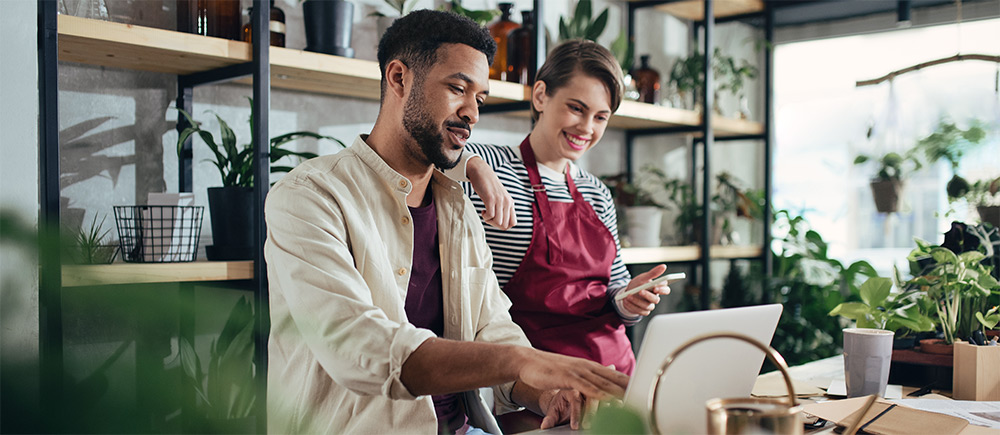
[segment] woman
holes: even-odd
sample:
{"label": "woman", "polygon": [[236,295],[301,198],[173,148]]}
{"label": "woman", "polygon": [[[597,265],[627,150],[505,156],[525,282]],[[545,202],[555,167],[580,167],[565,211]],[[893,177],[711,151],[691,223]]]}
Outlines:
{"label": "woman", "polygon": [[[591,41],[572,40],[555,47],[538,73],[531,94],[531,108],[535,126],[519,147],[467,144],[467,150],[479,157],[467,160],[465,171],[478,187],[495,172],[500,184],[491,190],[478,189],[484,196],[480,197],[467,185],[466,190],[485,221],[500,227],[514,226],[506,231],[486,226],[487,238],[494,256],[494,270],[503,289],[512,301],[511,315],[536,348],[590,359],[630,375],[636,362],[624,328],[648,314],[669,290],[665,283],[614,302],[615,294],[645,283],[666,271],[663,264],[632,279],[620,257],[615,210],[610,192],[599,179],[573,163],[598,143],[612,114],[618,108],[623,92],[621,69],[610,51]],[[513,216],[510,211],[509,197],[513,200]]]}

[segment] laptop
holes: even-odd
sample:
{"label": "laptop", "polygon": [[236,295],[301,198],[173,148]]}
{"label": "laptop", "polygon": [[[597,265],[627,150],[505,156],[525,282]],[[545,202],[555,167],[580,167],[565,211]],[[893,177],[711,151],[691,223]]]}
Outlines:
{"label": "laptop", "polygon": [[[660,433],[703,433],[707,426],[706,401],[713,398],[740,398],[749,397],[766,355],[757,348],[742,341],[727,338],[710,340],[696,344],[677,356],[661,378],[658,388],[657,418]],[[715,332],[734,332],[749,336],[766,345],[770,343],[782,310],[780,303],[747,307],[656,315],[649,321],[638,355],[636,367],[625,393],[624,402],[642,413],[649,425],[647,412],[651,386],[657,372],[665,359],[683,344],[696,337]]]}

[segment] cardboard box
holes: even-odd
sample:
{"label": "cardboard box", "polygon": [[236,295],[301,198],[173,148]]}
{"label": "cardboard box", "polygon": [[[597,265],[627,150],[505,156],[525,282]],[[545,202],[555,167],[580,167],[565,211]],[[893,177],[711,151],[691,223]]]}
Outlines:
{"label": "cardboard box", "polygon": [[954,345],[954,359],[953,382],[952,390],[954,399],[959,400],[992,401],[1000,401],[1000,346],[978,346],[956,341]]}

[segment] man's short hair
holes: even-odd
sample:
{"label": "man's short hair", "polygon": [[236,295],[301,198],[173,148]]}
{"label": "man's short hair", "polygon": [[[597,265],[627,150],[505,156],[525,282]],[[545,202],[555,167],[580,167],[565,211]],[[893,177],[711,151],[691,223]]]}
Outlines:
{"label": "man's short hair", "polygon": [[384,95],[386,84],[385,72],[387,64],[394,59],[399,59],[408,67],[414,70],[419,80],[437,58],[437,50],[442,44],[453,43],[467,45],[483,53],[487,58],[488,64],[492,64],[497,45],[487,30],[468,18],[450,12],[430,10],[418,10],[396,20],[386,31],[379,43],[377,56],[382,77],[380,85]]}

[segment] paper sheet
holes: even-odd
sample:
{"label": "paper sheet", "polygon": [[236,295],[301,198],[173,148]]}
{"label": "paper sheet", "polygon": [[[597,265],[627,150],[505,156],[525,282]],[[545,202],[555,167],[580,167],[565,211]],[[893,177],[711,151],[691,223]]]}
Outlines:
{"label": "paper sheet", "polygon": [[[194,236],[195,230],[186,224],[192,222],[196,212],[192,208],[174,209],[169,208],[163,209],[142,210],[144,247],[143,262],[164,262],[189,261],[192,257],[192,249],[196,249]],[[153,206],[194,206],[194,193],[148,193],[147,204]]]}
{"label": "paper sheet", "polygon": [[922,399],[900,399],[892,401],[898,404],[922,410],[940,413],[966,419],[972,424],[1000,430],[1000,402],[994,401],[967,401]]}
{"label": "paper sheet", "polygon": [[[842,379],[831,381],[826,393],[830,396],[838,396],[845,397],[847,396],[846,385],[845,381]],[[889,399],[898,399],[902,398],[902,386],[889,384],[887,386],[884,398]]]}

